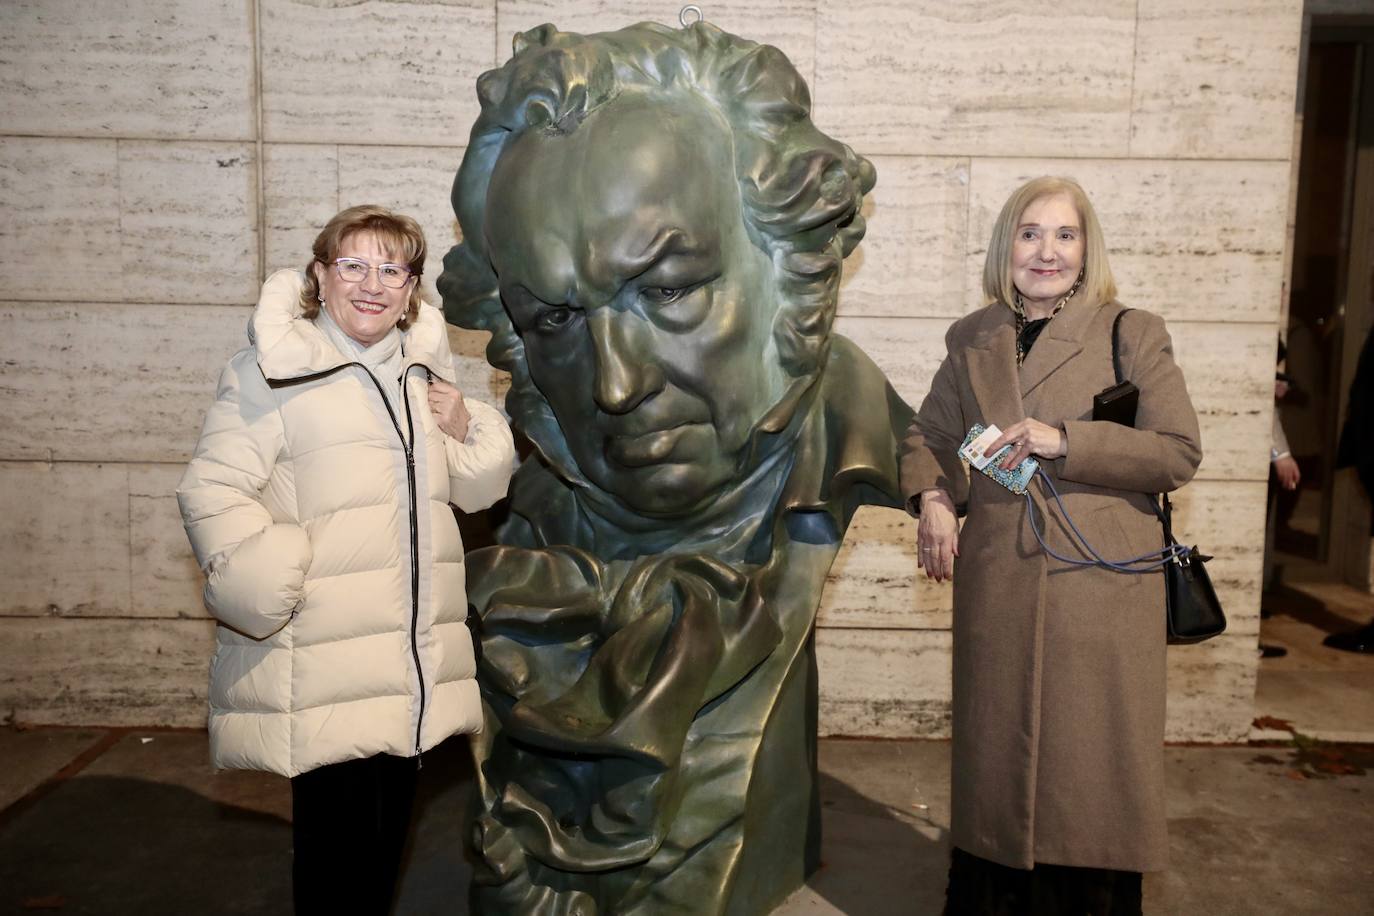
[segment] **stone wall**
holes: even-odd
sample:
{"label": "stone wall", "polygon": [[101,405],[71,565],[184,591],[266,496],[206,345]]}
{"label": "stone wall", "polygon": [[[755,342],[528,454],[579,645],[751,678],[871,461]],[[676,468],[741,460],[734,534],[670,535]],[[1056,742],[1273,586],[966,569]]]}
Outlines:
{"label": "stone wall", "polygon": [[[8,0],[0,6],[0,381],[0,540],[0,718],[51,723],[200,725],[211,635],[172,493],[225,359],[240,345],[258,282],[270,268],[303,263],[317,228],[342,206],[375,201],[418,215],[432,239],[431,278],[455,233],[447,196],[476,110],[474,79],[507,57],[511,34],[549,20],[568,30],[593,31],[651,18],[676,23],[676,5],[625,0],[173,0],[125,5],[67,0]],[[717,26],[782,47],[812,86],[816,121],[875,162],[880,182],[868,205],[869,236],[848,264],[839,327],[872,353],[907,399],[918,404],[942,354],[942,334],[951,320],[979,305],[979,272],[991,223],[1004,197],[1024,178],[1049,171],[1079,178],[1099,206],[1125,300],[1168,318],[1203,424],[1206,455],[1198,480],[1179,496],[1181,529],[1218,556],[1212,568],[1233,622],[1228,635],[1202,646],[1171,650],[1170,737],[1206,741],[1244,738],[1252,711],[1273,354],[1282,285],[1301,7],[1299,0],[1221,0],[1205,9],[1185,0],[1066,0],[1050,10],[992,0],[730,1],[704,4]],[[950,588],[916,580],[912,522],[892,511],[862,512],[837,563],[819,623],[824,732],[889,736],[948,733]],[[483,362],[480,336],[454,331],[470,393],[499,402],[504,382]]]}

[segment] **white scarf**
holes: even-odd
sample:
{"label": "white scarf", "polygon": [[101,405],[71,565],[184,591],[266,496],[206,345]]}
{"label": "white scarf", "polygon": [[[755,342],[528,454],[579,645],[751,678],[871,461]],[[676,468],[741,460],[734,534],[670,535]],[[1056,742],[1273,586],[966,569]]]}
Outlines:
{"label": "white scarf", "polygon": [[328,313],[323,304],[313,322],[320,328],[343,357],[362,364],[377,381],[399,420],[401,408],[401,384],[400,375],[403,363],[403,334],[395,327],[381,340],[370,346],[365,345],[355,340],[343,331]]}

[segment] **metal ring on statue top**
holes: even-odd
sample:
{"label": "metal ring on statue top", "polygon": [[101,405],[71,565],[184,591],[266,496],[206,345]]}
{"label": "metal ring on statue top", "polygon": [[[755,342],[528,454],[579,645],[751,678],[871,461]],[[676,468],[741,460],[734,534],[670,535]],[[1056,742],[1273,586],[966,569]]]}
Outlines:
{"label": "metal ring on statue top", "polygon": [[[695,5],[686,5],[680,10],[679,17],[679,22],[684,29],[704,20],[704,15],[700,7]],[[689,18],[689,14],[695,14],[695,18]]]}

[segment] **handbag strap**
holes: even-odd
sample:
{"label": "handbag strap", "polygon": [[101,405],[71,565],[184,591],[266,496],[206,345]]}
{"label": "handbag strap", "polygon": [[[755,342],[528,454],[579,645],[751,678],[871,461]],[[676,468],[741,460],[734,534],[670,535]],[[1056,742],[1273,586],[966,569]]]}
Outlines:
{"label": "handbag strap", "polygon": [[1126,380],[1121,365],[1119,339],[1121,322],[1125,313],[1132,309],[1122,308],[1114,318],[1112,329],[1112,358],[1116,384],[1119,384]]}
{"label": "handbag strap", "polygon": [[1172,532],[1172,509],[1171,502],[1167,493],[1160,493],[1160,499],[1163,509],[1152,497],[1149,504],[1162,525],[1166,548],[1178,543]]}
{"label": "handbag strap", "polygon": [[[1161,523],[1165,539],[1166,548],[1178,543],[1172,534],[1172,507],[1167,493],[1160,493],[1160,500],[1162,507],[1152,497],[1149,504]],[[1123,317],[1131,308],[1122,308],[1114,318],[1112,329],[1112,359],[1116,383],[1120,384],[1125,380],[1120,358],[1120,328]]]}

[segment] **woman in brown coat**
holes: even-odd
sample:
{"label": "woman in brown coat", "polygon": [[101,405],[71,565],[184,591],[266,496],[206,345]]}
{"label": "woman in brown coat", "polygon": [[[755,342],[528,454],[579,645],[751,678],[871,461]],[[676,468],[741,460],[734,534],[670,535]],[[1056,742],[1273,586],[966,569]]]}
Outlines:
{"label": "woman in brown coat", "polygon": [[[1197,421],[1163,321],[1148,312],[1129,310],[1120,323],[1120,350],[1124,375],[1141,389],[1135,427],[1091,419],[1093,394],[1114,384],[1111,326],[1121,310],[1096,215],[1080,186],[1063,178],[1038,178],[1016,190],[994,226],[982,280],[989,305],[953,323],[946,336],[947,355],[903,445],[902,484],[910,511],[918,516],[919,561],[931,578],[954,578],[954,634],[952,861],[947,913],[1140,913],[1140,872],[1164,868],[1167,849],[1162,747],[1165,718],[1165,629],[1162,575],[1067,564],[1045,554],[1030,524],[1027,501],[979,472],[968,473],[955,452],[973,423],[1003,430],[987,453],[1012,445],[1005,468],[1033,455],[1061,495],[1068,515],[1100,556],[1116,561],[1162,549],[1162,531],[1150,505],[1155,493],[1173,490],[1189,481],[1202,458]],[[1065,515],[1035,482],[1029,488],[1047,545],[1061,556],[1088,559],[1067,531]],[[967,517],[961,531],[955,514],[966,506]]]}

